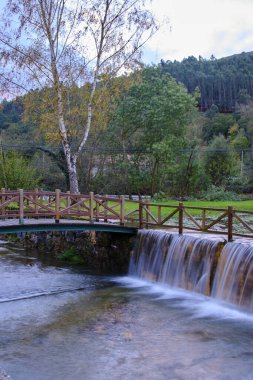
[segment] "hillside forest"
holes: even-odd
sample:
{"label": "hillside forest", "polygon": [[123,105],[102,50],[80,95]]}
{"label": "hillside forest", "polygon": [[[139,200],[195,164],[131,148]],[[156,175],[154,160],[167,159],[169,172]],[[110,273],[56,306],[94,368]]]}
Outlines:
{"label": "hillside forest", "polygon": [[[165,195],[180,198],[187,198],[191,197],[208,199],[226,197],[235,199],[241,193],[250,194],[253,189],[253,53],[242,54],[220,59],[212,57],[208,60],[190,57],[180,62],[161,61],[158,65],[147,66],[127,74],[118,76],[108,81],[101,77],[95,92],[95,106],[91,131],[86,145],[77,162],[80,191],[108,194],[147,194],[159,198]],[[32,89],[24,95],[11,100],[2,100],[0,108],[0,186],[6,188],[18,188],[69,189],[68,171],[57,127],[56,110],[52,87],[45,87],[41,89]],[[70,130],[69,139],[72,147],[76,145],[80,131],[79,127],[86,117],[84,104],[87,100],[91,85],[87,82],[84,86],[72,85],[63,89],[64,99],[65,119]],[[100,97],[101,91],[106,92],[106,96]]]}

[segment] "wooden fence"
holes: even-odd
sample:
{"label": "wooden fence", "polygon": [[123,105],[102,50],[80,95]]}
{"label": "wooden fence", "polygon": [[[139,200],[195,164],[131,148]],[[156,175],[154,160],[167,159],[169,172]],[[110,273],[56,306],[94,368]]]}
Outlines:
{"label": "wooden fence", "polygon": [[167,205],[138,200],[133,200],[125,199],[124,195],[117,198],[108,196],[96,195],[92,192],[87,195],[66,193],[56,190],[55,192],[43,191],[36,189],[32,191],[25,191],[21,189],[16,191],[9,191],[2,189],[0,193],[0,212],[1,226],[6,219],[19,219],[19,223],[23,225],[25,218],[47,218],[54,219],[57,224],[62,219],[79,219],[87,221],[91,223],[97,222],[104,223],[116,223],[122,225],[129,225],[141,228],[157,228],[176,229],[181,235],[185,229],[202,232],[227,235],[228,242],[232,240],[234,236],[253,238],[253,212],[233,209],[230,205],[227,209],[217,208],[188,206],[181,203],[177,205]]}

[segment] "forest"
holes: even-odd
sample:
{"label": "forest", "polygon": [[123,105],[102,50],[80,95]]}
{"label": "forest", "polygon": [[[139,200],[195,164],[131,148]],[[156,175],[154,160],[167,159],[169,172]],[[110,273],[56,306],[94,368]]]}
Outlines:
{"label": "forest", "polygon": [[[78,170],[81,192],[93,191],[105,194],[146,194],[160,198],[167,196],[179,198],[221,199],[236,200],[239,194],[253,192],[252,142],[253,138],[253,104],[250,88],[245,86],[246,80],[239,82],[239,74],[231,82],[237,84],[239,90],[235,99],[227,99],[227,104],[234,102],[234,112],[224,113],[220,104],[210,103],[214,98],[206,99],[201,86],[192,91],[188,87],[192,76],[190,69],[180,73],[180,64],[175,79],[170,71],[174,64],[161,62],[157,65],[144,67],[127,75],[122,75],[105,82],[102,78],[96,90],[96,105],[91,132],[86,145],[78,161]],[[56,125],[55,108],[52,88],[46,87],[42,90],[32,90],[24,95],[9,101],[2,100],[0,114],[1,148],[1,187],[10,188],[25,188],[40,187],[44,189],[69,189],[69,180],[64,155]],[[89,83],[82,87],[74,86],[65,89],[64,96],[66,119],[71,131],[70,142],[75,146],[79,133],[79,127],[84,116],[82,103],[86,101],[89,88]],[[225,72],[235,73],[240,57],[236,56],[231,60],[224,58],[215,62]],[[204,64],[206,78],[212,77],[215,84],[221,71],[209,70],[215,61],[211,59]],[[199,104],[203,100],[207,106],[206,112],[200,111]],[[194,61],[191,57],[181,63],[181,68]],[[100,98],[100,91],[106,91],[106,97]],[[245,62],[245,52],[241,56],[241,62]],[[184,79],[184,84],[177,79],[181,75]],[[224,62],[230,63],[225,71]],[[247,63],[243,70],[247,73]],[[250,72],[247,84],[251,81]],[[248,53],[247,60],[252,56]]]}
{"label": "forest", "polygon": [[184,59],[180,62],[162,61],[161,64],[164,72],[171,74],[176,80],[184,84],[189,92],[193,94],[197,87],[201,95],[198,104],[200,110],[205,111],[209,109],[214,104],[217,106],[220,112],[235,112],[236,106],[238,102],[244,102],[246,97],[253,97],[253,52],[249,52],[233,55],[233,56],[217,59],[213,56],[208,60],[204,59],[200,56],[198,59],[192,56]]}

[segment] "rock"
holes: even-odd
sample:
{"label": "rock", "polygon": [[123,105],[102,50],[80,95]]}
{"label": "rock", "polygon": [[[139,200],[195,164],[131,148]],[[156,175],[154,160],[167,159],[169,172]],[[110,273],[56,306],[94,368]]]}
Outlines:
{"label": "rock", "polygon": [[6,372],[1,369],[0,370],[0,380],[12,380],[10,376],[6,374]]}
{"label": "rock", "polygon": [[38,252],[46,254],[48,253],[57,257],[66,258],[75,254],[81,258],[81,262],[86,266],[102,272],[126,273],[128,269],[130,254],[135,241],[135,236],[132,237],[124,234],[105,232],[97,232],[93,231],[89,232],[42,232],[27,234],[24,236],[20,237],[20,242],[25,248],[38,250]]}

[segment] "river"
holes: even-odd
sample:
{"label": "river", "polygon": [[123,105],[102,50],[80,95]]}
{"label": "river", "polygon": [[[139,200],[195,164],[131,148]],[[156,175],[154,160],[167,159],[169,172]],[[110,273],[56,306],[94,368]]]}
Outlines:
{"label": "river", "polygon": [[47,258],[37,257],[31,252],[26,252],[14,246],[7,246],[2,241],[0,257],[0,366],[15,380],[124,380],[141,379],[145,380],[204,379],[240,380],[253,378],[253,315],[214,301],[207,297],[129,277],[102,276],[76,267],[68,267]]}

